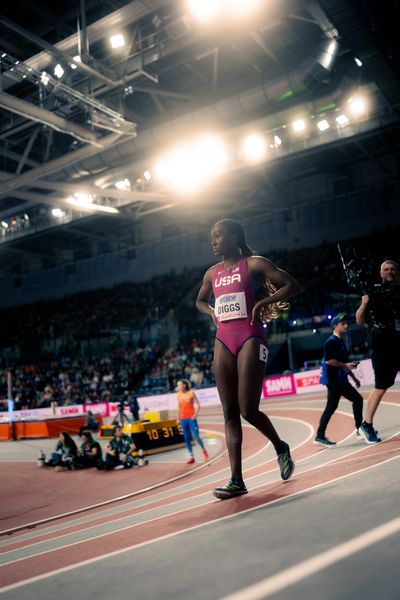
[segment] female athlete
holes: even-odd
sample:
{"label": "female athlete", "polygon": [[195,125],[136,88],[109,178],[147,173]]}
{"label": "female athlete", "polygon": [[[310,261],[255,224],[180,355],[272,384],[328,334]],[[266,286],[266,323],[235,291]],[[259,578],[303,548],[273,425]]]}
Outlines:
{"label": "female athlete", "polygon": [[181,379],[177,384],[178,391],[177,395],[178,405],[178,415],[177,422],[181,424],[183,432],[184,439],[189,456],[186,464],[191,464],[195,462],[192,446],[192,437],[197,441],[203,452],[204,459],[208,461],[209,455],[205,448],[203,441],[200,436],[197,421],[197,415],[200,408],[200,404],[195,393],[191,388],[190,382],[186,379]]}
{"label": "female athlete", "polygon": [[[268,353],[263,324],[278,316],[278,309],[289,307],[284,301],[300,291],[300,285],[287,273],[279,269],[269,260],[261,256],[255,256],[247,245],[242,225],[231,219],[225,219],[216,223],[211,230],[211,243],[213,251],[217,256],[223,257],[223,261],[209,268],[204,277],[196,303],[198,310],[212,318],[217,328],[214,352],[214,367],[217,386],[224,412],[225,432],[231,468],[231,478],[226,485],[214,489],[213,494],[220,499],[226,499],[248,493],[242,475],[242,437],[241,416],[270,440],[276,450],[282,479],[287,481],[295,471],[288,444],[280,438],[269,418],[259,410],[259,406]],[[209,301],[213,293],[215,300],[215,307],[210,306]]]}

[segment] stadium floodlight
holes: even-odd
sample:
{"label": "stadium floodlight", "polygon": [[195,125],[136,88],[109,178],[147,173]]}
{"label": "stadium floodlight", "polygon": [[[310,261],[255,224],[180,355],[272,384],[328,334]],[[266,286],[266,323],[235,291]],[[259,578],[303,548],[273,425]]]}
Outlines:
{"label": "stadium floodlight", "polygon": [[212,21],[222,14],[222,4],[221,0],[186,0],[186,4],[189,11],[193,18],[199,21],[204,23]]}
{"label": "stadium floodlight", "polygon": [[131,189],[131,182],[128,180],[130,179],[125,178],[125,179],[118,181],[114,184],[117,189],[122,191]]}
{"label": "stadium floodlight", "polygon": [[59,63],[55,66],[54,71],[54,75],[59,79],[61,79],[64,74],[64,70],[62,66]]}
{"label": "stadium floodlight", "polygon": [[113,214],[119,214],[119,209],[109,206],[100,205],[93,203],[93,197],[90,195],[82,193],[75,193],[74,196],[70,196],[66,199],[67,203],[73,205],[78,210],[88,211],[93,212],[101,212]]}
{"label": "stadium floodlight", "polygon": [[195,193],[210,181],[225,171],[228,161],[228,155],[223,141],[216,136],[209,135],[198,138],[194,141],[175,148],[159,159],[155,165],[155,174],[158,179],[179,193]]}
{"label": "stadium floodlight", "polygon": [[293,122],[292,124],[294,132],[299,133],[305,131],[305,123],[303,119],[298,119],[294,121]]}
{"label": "stadium floodlight", "polygon": [[65,217],[65,213],[62,209],[58,208],[53,208],[51,211],[52,215],[56,218],[62,218],[64,215]]}
{"label": "stadium floodlight", "polygon": [[43,71],[41,74],[40,80],[43,85],[46,86],[47,86],[50,80],[50,76],[45,72],[47,71]]}
{"label": "stadium floodlight", "polygon": [[325,119],[322,120],[317,123],[318,129],[322,132],[326,130],[329,129],[330,126],[327,120]]}
{"label": "stadium floodlight", "polygon": [[266,156],[267,152],[267,144],[264,136],[257,134],[253,134],[246,137],[243,141],[241,145],[241,151],[245,159],[250,162],[256,162],[264,160]]}
{"label": "stadium floodlight", "polygon": [[359,58],[355,57],[354,60],[355,62],[358,67],[362,67],[363,65],[362,61]]}
{"label": "stadium floodlight", "polygon": [[77,70],[77,65],[75,63],[82,63],[80,55],[76,55],[72,57],[74,62],[70,64],[71,69],[75,70],[76,68]]}
{"label": "stadium floodlight", "polygon": [[3,228],[7,229],[9,226],[7,222],[5,221],[1,221],[1,224]]}
{"label": "stadium floodlight", "polygon": [[116,34],[110,37],[111,48],[116,49],[121,48],[125,46],[125,40],[123,34]]}
{"label": "stadium floodlight", "polygon": [[282,141],[280,137],[278,135],[274,135],[274,145],[276,149],[282,145]]}
{"label": "stadium floodlight", "polygon": [[26,213],[24,213],[24,217],[25,221],[29,221],[30,219],[29,215]]}
{"label": "stadium floodlight", "polygon": [[336,116],[336,121],[341,127],[346,126],[349,122],[349,121],[348,117],[344,114],[340,114],[337,118]]}
{"label": "stadium floodlight", "polygon": [[365,114],[367,109],[367,103],[365,98],[360,96],[358,96],[353,98],[353,97],[349,99],[348,104],[349,102],[349,109],[352,115],[355,117],[361,116]]}
{"label": "stadium floodlight", "polygon": [[146,170],[143,175],[146,181],[150,181],[152,177],[151,172],[148,170]]}

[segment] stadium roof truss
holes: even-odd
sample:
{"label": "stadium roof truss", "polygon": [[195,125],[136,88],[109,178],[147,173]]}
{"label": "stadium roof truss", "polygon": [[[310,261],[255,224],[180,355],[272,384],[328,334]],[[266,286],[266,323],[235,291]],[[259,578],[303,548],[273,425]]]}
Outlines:
{"label": "stadium roof truss", "polygon": [[[260,209],[260,196],[267,195],[271,210],[283,201],[276,192],[276,180],[285,181],[290,174],[326,170],[365,153],[379,161],[379,153],[398,126],[400,97],[397,36],[388,23],[395,22],[399,6],[392,0],[379,9],[373,1],[356,4],[348,0],[270,0],[263,2],[261,12],[236,24],[226,13],[221,20],[203,27],[190,15],[184,0],[100,1],[60,2],[23,0],[24,11],[11,4],[3,7],[0,19],[0,144],[2,161],[0,169],[0,271],[20,269],[24,259],[70,262],[71,250],[107,242],[112,247],[135,245],[134,225],[144,221],[176,224],[186,200],[152,176],[155,157],[170,145],[193,134],[209,130],[222,132],[229,144],[229,153],[237,158],[237,142],[248,132],[260,131],[267,136],[270,150],[268,161],[252,165],[237,163],[188,207],[199,223],[207,224],[228,209],[239,218]],[[288,131],[293,120],[305,116],[315,126],[318,120],[337,118],[348,95],[361,88],[374,98],[374,110],[347,130],[338,126],[324,134],[293,138]],[[126,44],[118,50],[110,47],[110,35],[123,34]],[[232,198],[246,199],[234,204]],[[371,135],[378,143],[370,144]]]}

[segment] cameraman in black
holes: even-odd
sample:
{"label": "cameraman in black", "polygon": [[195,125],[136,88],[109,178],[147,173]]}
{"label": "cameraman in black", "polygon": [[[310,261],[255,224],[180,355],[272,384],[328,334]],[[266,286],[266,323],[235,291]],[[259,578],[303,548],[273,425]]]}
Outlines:
{"label": "cameraman in black", "polygon": [[356,321],[359,326],[368,325],[368,331],[372,362],[375,378],[375,386],[369,395],[365,419],[362,424],[360,429],[367,443],[371,444],[381,442],[373,425],[373,419],[376,411],[387,389],[394,384],[396,376],[400,369],[400,289],[397,263],[392,260],[385,260],[382,264],[380,270],[382,285],[374,287],[368,295],[363,295],[360,306],[356,312]]}

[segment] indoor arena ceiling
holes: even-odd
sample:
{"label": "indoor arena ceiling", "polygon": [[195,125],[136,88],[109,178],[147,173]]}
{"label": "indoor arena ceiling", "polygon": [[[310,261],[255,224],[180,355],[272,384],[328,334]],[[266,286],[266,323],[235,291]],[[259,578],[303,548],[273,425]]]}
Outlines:
{"label": "indoor arena ceiling", "polygon": [[[219,0],[223,13],[213,18],[198,20],[191,10],[196,1],[172,0],[72,0],[46,1],[2,4],[0,22],[0,138],[1,156],[0,179],[0,270],[16,269],[27,256],[50,262],[71,261],[69,250],[83,249],[92,242],[108,242],[110,248],[135,244],[132,232],[136,223],[161,221],[172,234],[179,221],[204,225],[227,213],[239,217],[274,208],[283,201],[279,191],[288,179],[320,171],[328,172],[359,156],[377,155],[399,138],[400,83],[399,79],[400,49],[397,33],[400,7],[396,0],[376,3],[372,0],[259,0],[258,11],[255,0]],[[359,89],[374,96],[374,113],[348,128],[313,136],[291,136],[290,127],[294,119],[328,120],[340,117],[344,103]],[[187,144],[198,136],[197,156],[208,152],[216,176],[200,195],[181,194],[173,184],[186,179],[193,183],[198,174],[190,172],[187,145],[176,151],[183,173],[172,164],[170,149],[178,143]],[[261,132],[268,142],[267,159],[246,164],[241,142],[246,135]],[[210,137],[219,134],[225,139],[226,155],[213,157],[218,141]],[[110,36],[123,35],[124,46],[112,49]],[[255,4],[254,14],[241,14],[238,9]],[[203,6],[213,6],[212,0],[203,0]]]}

